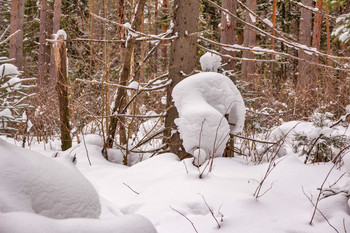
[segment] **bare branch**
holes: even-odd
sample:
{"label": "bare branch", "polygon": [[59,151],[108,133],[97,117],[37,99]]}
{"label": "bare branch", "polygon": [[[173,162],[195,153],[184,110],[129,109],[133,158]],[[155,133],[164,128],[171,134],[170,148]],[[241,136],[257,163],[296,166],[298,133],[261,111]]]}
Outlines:
{"label": "bare branch", "polygon": [[170,206],[169,206],[171,209],[181,215],[188,220],[191,224],[196,233],[198,233],[198,232],[194,224],[189,218],[179,211]]}

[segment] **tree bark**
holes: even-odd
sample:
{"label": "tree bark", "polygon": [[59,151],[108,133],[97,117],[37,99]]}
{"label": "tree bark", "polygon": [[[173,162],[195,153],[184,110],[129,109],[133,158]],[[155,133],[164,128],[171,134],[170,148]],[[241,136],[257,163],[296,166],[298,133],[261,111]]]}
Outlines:
{"label": "tree bark", "polygon": [[72,140],[70,134],[70,128],[71,130],[69,119],[69,103],[68,90],[67,63],[67,59],[66,46],[62,34],[57,40],[63,40],[54,44],[55,61],[57,72],[57,86],[56,84],[58,98],[60,117],[61,141],[61,147],[62,151],[69,149],[72,145]]}
{"label": "tree bark", "polygon": [[172,102],[172,89],[184,78],[183,74],[189,75],[195,70],[196,64],[196,51],[197,35],[199,11],[199,0],[174,0],[174,32],[179,36],[171,43],[170,54],[169,73],[169,77],[172,81],[167,90],[167,103],[168,109],[165,120],[165,124],[166,132],[165,130],[166,142],[170,150],[171,151],[181,157],[185,154],[185,151],[181,151],[182,144],[178,132],[174,134],[176,127],[174,120],[178,117],[178,113]]}
{"label": "tree bark", "polygon": [[25,0],[15,0],[11,1],[11,17],[10,30],[11,34],[17,31],[17,30],[21,30],[17,34],[10,39],[10,58],[12,58],[16,59],[13,63],[21,70],[25,69],[24,68],[23,47],[23,34],[24,14]]}
{"label": "tree bark", "polygon": [[[318,51],[320,48],[321,33],[322,25],[322,15],[321,13],[317,13],[315,14],[313,32],[312,47],[316,48]],[[313,64],[311,74],[310,86],[313,90],[317,87],[318,71],[318,67],[314,65]],[[321,12],[322,12],[323,6],[323,0],[317,0],[316,4],[316,8]],[[311,60],[315,63],[318,63],[319,57],[318,59],[318,55],[313,55]]]}
{"label": "tree bark", "polygon": [[[312,45],[311,44],[311,43],[312,12],[304,8],[301,8],[301,14],[300,23],[299,30],[300,28],[299,39],[299,43],[308,46]],[[299,61],[298,62],[298,73],[299,73],[297,81],[297,88],[298,92],[307,87],[310,81],[310,71],[311,67],[310,66],[307,62],[301,60]],[[303,51],[299,49],[298,54],[299,58],[304,59],[309,61],[311,60],[311,56]],[[312,7],[312,0],[302,0],[302,4],[306,6]]]}
{"label": "tree bark", "polygon": [[[255,68],[255,61],[244,61],[243,59],[242,64],[242,79],[251,82],[252,84],[254,80]],[[250,28],[246,26],[245,25],[244,32],[244,40],[243,45],[247,47],[251,47],[255,46],[256,42],[256,32]],[[256,25],[256,20],[253,15],[249,14],[249,12],[246,12],[245,17],[246,22],[250,23],[251,24]],[[255,12],[257,7],[257,3],[256,0],[247,0],[247,7],[251,9],[251,10]],[[255,59],[253,58],[255,58],[254,53],[253,53],[249,51],[244,51],[243,54],[243,58]]]}
{"label": "tree bark", "polygon": [[[60,28],[61,10],[61,4],[62,6],[61,0],[55,0],[54,5],[54,11],[52,29],[53,27],[52,33],[55,34]],[[52,52],[50,59],[50,79],[52,80],[56,80],[57,74],[57,72],[55,62],[55,58],[53,53]]]}
{"label": "tree bark", "polygon": [[[120,85],[126,85],[129,79],[131,68],[131,64],[132,56],[136,41],[136,37],[132,37],[127,41],[127,45],[125,49],[125,53],[123,57],[122,67],[120,75]],[[106,151],[106,148],[111,148],[113,145],[115,135],[118,122],[118,118],[113,116],[110,119],[110,123],[108,135],[103,152],[104,156],[108,159]],[[114,101],[114,107],[112,110],[112,115],[120,113],[120,114],[124,113],[123,109],[125,106],[125,99],[127,94],[125,88],[119,88],[117,95]],[[138,0],[137,6],[134,19],[132,23],[131,27],[137,31],[140,31],[142,17],[146,0]]]}
{"label": "tree bark", "polygon": [[41,90],[45,84],[47,80],[45,80],[46,68],[45,60],[46,52],[46,48],[47,28],[46,29],[47,21],[47,0],[41,0],[40,3],[40,29],[38,59],[38,86],[39,90]]}
{"label": "tree bark", "polygon": [[[167,20],[168,7],[167,0],[163,0],[162,5],[163,20],[162,27],[162,32],[165,32],[167,29],[167,25],[166,18]],[[161,51],[162,58],[166,58],[167,56],[167,43],[166,41],[162,41],[162,47]]]}
{"label": "tree bark", "polygon": [[[222,12],[221,17],[221,28],[220,43],[226,44],[230,44],[232,45],[236,43],[236,20],[232,17],[231,17],[224,12]],[[232,0],[223,0],[222,3],[222,7],[226,9],[233,14],[236,15],[236,12],[237,8],[236,3]],[[223,67],[227,70],[234,70],[235,64],[234,60],[229,59],[227,58],[223,58],[223,64],[227,63],[228,64]],[[221,53],[230,55],[234,57],[235,56],[235,52],[229,51],[226,50],[221,48]]]}

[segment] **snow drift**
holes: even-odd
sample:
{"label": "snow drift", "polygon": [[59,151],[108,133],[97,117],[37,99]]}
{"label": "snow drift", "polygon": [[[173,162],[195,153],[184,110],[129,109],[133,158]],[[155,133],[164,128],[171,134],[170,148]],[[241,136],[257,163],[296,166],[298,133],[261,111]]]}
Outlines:
{"label": "snow drift", "polygon": [[0,212],[10,212],[17,211],[35,213],[48,217],[57,219],[72,218],[96,218],[100,216],[101,208],[99,197],[96,191],[86,178],[73,166],[64,166],[57,162],[38,153],[11,145],[0,138]]}
{"label": "snow drift", "polygon": [[26,233],[30,232],[41,233],[46,233],[50,232],[59,233],[69,233],[73,232],[82,233],[144,233],[157,233],[151,222],[143,217],[138,215],[133,215],[121,216],[109,219],[78,219],[80,218],[58,220],[56,219],[52,219],[42,216],[29,213],[13,212],[11,213],[0,213],[0,232],[13,233]]}
{"label": "snow drift", "polygon": [[[213,72],[205,72],[193,75],[183,80],[175,86],[172,96],[179,114],[179,118],[174,121],[178,127],[185,150],[196,157],[200,165],[211,156],[217,157],[222,155],[229,137],[229,133],[238,133],[243,130],[245,117],[245,107],[242,96],[232,81],[227,77],[221,74]],[[228,120],[225,117],[227,114]]]}

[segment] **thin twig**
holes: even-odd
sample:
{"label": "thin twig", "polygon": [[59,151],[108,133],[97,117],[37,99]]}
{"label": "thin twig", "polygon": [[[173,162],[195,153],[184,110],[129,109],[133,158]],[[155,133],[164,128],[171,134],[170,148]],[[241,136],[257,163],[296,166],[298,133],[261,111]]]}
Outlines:
{"label": "thin twig", "polygon": [[[316,205],[315,205],[311,199],[305,192],[303,186],[302,189],[303,194],[307,197],[310,202],[315,208],[315,211],[317,208],[317,210],[321,215],[327,222],[329,226],[333,228],[337,233],[339,233],[339,232],[330,222],[327,218],[317,206],[317,202]],[[311,226],[311,223],[310,224]]]}
{"label": "thin twig", "polygon": [[133,192],[138,195],[139,195],[139,192],[135,191],[135,190],[125,183],[123,181],[123,185],[125,185],[127,187]]}
{"label": "thin twig", "polygon": [[205,198],[202,194],[199,194],[202,198],[205,204],[210,212],[212,216],[216,222],[218,226],[219,230],[221,227],[221,226],[219,222],[215,216],[213,211],[209,206]]}
{"label": "thin twig", "polygon": [[170,206],[169,206],[172,210],[178,213],[188,220],[191,224],[196,233],[198,233],[198,232],[194,224],[189,218],[179,211]]}

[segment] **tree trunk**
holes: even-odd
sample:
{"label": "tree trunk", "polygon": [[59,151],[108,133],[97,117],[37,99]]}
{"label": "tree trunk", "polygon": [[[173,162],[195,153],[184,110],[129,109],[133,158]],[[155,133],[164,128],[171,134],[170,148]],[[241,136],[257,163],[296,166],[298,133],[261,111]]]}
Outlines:
{"label": "tree trunk", "polygon": [[46,71],[45,57],[46,55],[46,43],[47,31],[46,26],[47,22],[47,0],[41,0],[40,3],[40,31],[39,42],[38,65],[38,87],[40,91],[46,83],[45,77]]}
{"label": "tree trunk", "polygon": [[[322,15],[321,13],[317,13],[315,14],[313,32],[312,47],[316,48],[318,50],[320,49],[320,45],[322,24]],[[311,71],[311,75],[310,85],[311,89],[315,89],[317,87],[318,71],[318,67],[315,65],[313,65]],[[317,0],[316,4],[316,8],[321,12],[322,12],[323,6],[323,0]],[[311,60],[315,63],[318,63],[319,57],[318,59],[318,55],[313,55]]]}
{"label": "tree trunk", "polygon": [[[231,17],[224,12],[222,12],[221,17],[221,28],[220,43],[226,44],[230,44],[232,45],[236,43],[236,20],[232,17]],[[233,14],[236,15],[236,7],[237,9],[236,3],[232,0],[223,0],[222,3],[222,7],[226,9]],[[223,67],[227,70],[233,70],[235,66],[235,61],[224,57],[223,61],[224,65],[226,63],[228,64]],[[230,55],[234,57],[235,56],[235,52],[229,51],[226,50],[221,48],[221,53]]]}
{"label": "tree trunk", "polygon": [[181,157],[185,154],[185,151],[180,151],[182,144],[178,133],[172,133],[177,129],[174,120],[178,117],[178,113],[172,102],[172,91],[176,84],[180,82],[184,78],[183,73],[189,75],[195,70],[196,64],[196,51],[197,35],[199,11],[199,0],[174,0],[174,32],[179,36],[171,43],[170,54],[169,73],[169,77],[172,81],[167,90],[167,103],[168,109],[165,120],[165,124],[166,132],[165,130],[166,141],[171,151]]}
{"label": "tree trunk", "polygon": [[[167,19],[168,7],[167,0],[163,0],[162,5],[163,20],[162,27],[162,32],[166,32],[167,28],[167,24],[166,19]],[[161,50],[162,58],[166,58],[167,56],[167,43],[166,41],[162,41],[162,48]]]}
{"label": "tree trunk", "polygon": [[11,1],[11,17],[10,32],[13,33],[17,31],[17,30],[21,30],[15,36],[10,39],[10,58],[15,58],[14,65],[15,65],[21,70],[25,69],[24,68],[23,47],[23,34],[24,14],[25,0],[15,0]]}
{"label": "tree trunk", "polygon": [[[55,34],[60,28],[61,10],[61,4],[62,6],[61,0],[55,0],[54,5],[53,25],[52,28],[53,28],[52,33]],[[50,77],[52,81],[56,80],[57,72],[55,62],[55,58],[53,53],[51,54],[50,63]]]}
{"label": "tree trunk", "polygon": [[[127,45],[125,49],[125,53],[123,57],[122,67],[120,75],[120,85],[127,85],[128,80],[130,75],[131,65],[132,56],[136,41],[136,37],[132,37],[127,41]],[[126,90],[123,88],[119,88],[117,95],[115,99],[114,107],[112,110],[112,114],[120,114],[124,113],[123,109],[125,106]],[[138,0],[137,8],[136,10],[136,14],[131,26],[135,31],[140,31],[142,17],[146,0]],[[118,117],[110,117],[110,123],[109,130],[107,140],[104,147],[111,148],[113,145],[114,139],[118,122]],[[106,148],[103,149],[104,155],[107,158]]]}
{"label": "tree trunk", "polygon": [[[67,73],[67,59],[66,46],[64,41],[61,41],[54,44],[55,61],[57,73],[57,86],[56,84],[58,98],[60,117],[61,141],[61,147],[62,151],[69,149],[72,145],[72,140],[70,134],[69,111],[68,85],[67,78],[68,80]],[[65,40],[61,34],[57,40]]]}
{"label": "tree trunk", "polygon": [[[10,32],[11,34],[17,31],[18,25],[18,0],[12,0],[11,3],[11,17]],[[10,39],[10,58],[12,58],[16,59],[17,51],[17,36],[18,35],[14,36]],[[14,63],[16,66],[16,61]]]}
{"label": "tree trunk", "polygon": [[[242,64],[242,79],[248,81],[252,84],[254,80],[255,68],[255,61],[244,61],[243,59]],[[255,46],[256,42],[256,32],[250,28],[246,26],[245,25],[244,32],[244,40],[243,45],[247,47],[251,47]],[[245,19],[245,21],[251,24],[256,25],[256,20],[253,15],[249,14],[249,12],[246,12]],[[251,10],[255,12],[257,7],[257,3],[256,0],[247,0],[247,5]],[[243,58],[253,59],[255,58],[254,53],[253,53],[249,51],[244,51],[243,54]]]}
{"label": "tree trunk", "polygon": [[[308,46],[312,45],[311,44],[311,31],[312,17],[312,13],[311,11],[304,8],[301,8],[301,14],[300,23],[299,30],[300,28],[299,39],[299,43]],[[310,67],[309,63],[305,62],[306,61],[299,60],[298,63],[298,73],[299,73],[297,81],[297,88],[298,92],[302,91],[303,89],[307,87],[310,81],[310,71],[311,67]],[[309,61],[311,60],[311,56],[299,49],[298,54],[299,58],[304,59]],[[302,4],[306,6],[312,7],[312,0],[302,0]]]}

